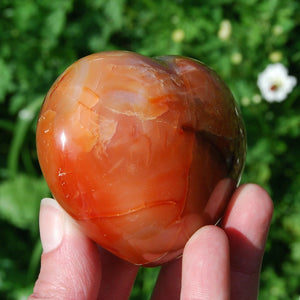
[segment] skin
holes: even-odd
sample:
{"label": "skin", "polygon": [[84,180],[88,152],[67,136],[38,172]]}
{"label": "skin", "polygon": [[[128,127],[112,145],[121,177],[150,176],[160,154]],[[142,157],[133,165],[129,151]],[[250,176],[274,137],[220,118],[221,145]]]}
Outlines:
{"label": "skin", "polygon": [[[219,226],[205,226],[195,232],[185,246],[182,258],[163,265],[152,295],[152,300],[165,299],[199,300],[214,299],[218,300],[257,299],[259,287],[259,278],[264,250],[273,210],[272,202],[266,191],[254,184],[247,184],[238,188],[233,195],[225,214]],[[36,282],[33,293],[28,299],[128,299],[137,273],[138,267],[122,260],[102,249],[83,234],[78,228],[76,224],[59,206],[54,200],[49,199],[42,202],[40,214],[40,227],[43,250],[40,274]]]}

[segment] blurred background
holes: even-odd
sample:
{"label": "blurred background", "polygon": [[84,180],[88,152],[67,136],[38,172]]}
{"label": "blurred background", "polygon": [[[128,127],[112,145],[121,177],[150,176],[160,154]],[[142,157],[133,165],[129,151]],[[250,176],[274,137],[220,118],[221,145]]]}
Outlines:
{"label": "blurred background", "polygon": [[[300,180],[299,142],[300,130],[300,38],[300,2],[296,0],[213,0],[209,1],[183,0],[85,0],[0,0],[0,218],[0,299],[26,299],[31,292],[38,272],[41,250],[38,228],[38,211],[41,198],[50,195],[46,184],[39,169],[35,146],[35,128],[38,115],[43,99],[54,80],[66,67],[81,57],[96,52],[116,49],[133,51],[150,56],[176,54],[192,57],[204,62],[217,71],[229,86],[241,108],[247,130],[248,140],[248,155],[242,182],[255,182],[267,189],[273,198],[275,211],[265,255],[261,279],[260,299],[300,299]],[[148,299],[159,269],[141,269],[136,282],[131,299]]]}

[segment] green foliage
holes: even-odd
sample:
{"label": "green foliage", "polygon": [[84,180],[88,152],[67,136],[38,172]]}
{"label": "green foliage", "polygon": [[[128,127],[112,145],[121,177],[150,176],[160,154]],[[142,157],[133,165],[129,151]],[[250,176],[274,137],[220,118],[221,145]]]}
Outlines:
{"label": "green foliage", "polygon": [[40,199],[44,196],[47,191],[47,187],[45,181],[41,178],[32,177],[22,174],[21,174],[9,180],[4,181],[0,186],[0,215],[3,220],[7,220],[13,225],[21,229],[27,229],[33,231],[37,230],[36,226],[37,220],[37,213],[39,206]]}
{"label": "green foliage", "polygon": [[155,281],[159,273],[160,269],[160,267],[157,267],[153,268],[140,268],[136,279],[132,293],[130,297],[130,300],[140,300],[141,298],[146,300],[150,299],[153,288],[155,284]]}
{"label": "green foliage", "polygon": [[[300,41],[298,37],[300,22],[300,3],[296,0],[245,0],[241,1],[225,0],[202,1],[186,0],[143,0],[139,1],[127,0],[53,0],[49,1],[35,0],[1,0],[0,5],[0,138],[0,217],[2,246],[0,252],[0,299],[24,299],[31,289],[38,269],[38,262],[41,249],[38,240],[38,210],[40,198],[50,195],[39,170],[35,146],[35,124],[42,101],[53,81],[66,67],[79,58],[93,52],[116,49],[129,50],[152,56],[168,54],[176,54],[194,57],[213,67],[229,85],[241,107],[248,134],[248,153],[245,171],[242,182],[255,182],[266,188],[274,199],[275,211],[262,272],[260,299],[298,299],[300,294],[300,187],[299,137],[300,133],[299,84],[282,103],[269,103],[262,98],[257,85],[257,76],[271,63],[280,62],[288,68],[289,72],[300,80]],[[147,299],[158,271],[154,269],[141,269],[131,299]]]}

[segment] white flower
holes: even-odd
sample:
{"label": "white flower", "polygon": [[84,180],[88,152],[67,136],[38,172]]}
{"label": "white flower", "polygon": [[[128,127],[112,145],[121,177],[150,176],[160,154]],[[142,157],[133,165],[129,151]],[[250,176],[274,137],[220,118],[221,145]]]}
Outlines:
{"label": "white flower", "polygon": [[281,35],[283,32],[284,31],[282,26],[278,25],[275,25],[273,28],[273,34],[277,36]]}
{"label": "white flower", "polygon": [[183,41],[185,37],[185,32],[181,29],[177,29],[173,31],[172,34],[172,40],[177,43],[179,43]]}
{"label": "white flower", "polygon": [[259,74],[257,83],[263,97],[269,102],[280,102],[286,99],[287,95],[292,91],[295,86],[297,82],[296,77],[288,75],[288,71],[281,63],[272,64],[268,65],[266,69],[261,73]]}
{"label": "white flower", "polygon": [[241,98],[241,103],[243,106],[247,106],[250,105],[250,101],[249,97],[246,96]]}
{"label": "white flower", "polygon": [[269,58],[271,62],[276,63],[282,60],[282,52],[279,51],[275,51],[269,54]]}
{"label": "white flower", "polygon": [[223,20],[220,25],[218,33],[218,37],[222,40],[228,40],[230,38],[232,30],[232,26],[230,21],[228,20]]}
{"label": "white flower", "polygon": [[252,101],[257,104],[261,102],[262,99],[261,96],[262,95],[257,94],[253,95],[252,100]]}
{"label": "white flower", "polygon": [[34,113],[30,110],[26,108],[25,108],[21,110],[20,110],[18,114],[19,118],[25,120],[32,120],[34,116]]}
{"label": "white flower", "polygon": [[238,52],[234,52],[231,56],[231,62],[236,65],[240,64],[242,62],[243,58],[242,54]]}

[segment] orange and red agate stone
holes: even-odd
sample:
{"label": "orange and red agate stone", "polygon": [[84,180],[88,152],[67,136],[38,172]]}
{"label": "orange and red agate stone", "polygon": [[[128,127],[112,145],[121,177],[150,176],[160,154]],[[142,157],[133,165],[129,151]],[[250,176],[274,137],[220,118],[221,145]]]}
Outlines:
{"label": "orange and red agate stone", "polygon": [[112,51],[89,55],[72,64],[55,82],[49,91],[42,107],[37,126],[37,149],[41,169],[53,195],[65,210],[78,222],[85,233],[96,242],[116,255],[134,264],[150,266],[159,265],[180,256],[187,241],[196,230],[207,224],[215,224],[221,217],[232,193],[239,181],[245,160],[245,133],[240,113],[230,91],[216,73],[198,61],[180,56],[166,56],[151,58],[125,51]]}

